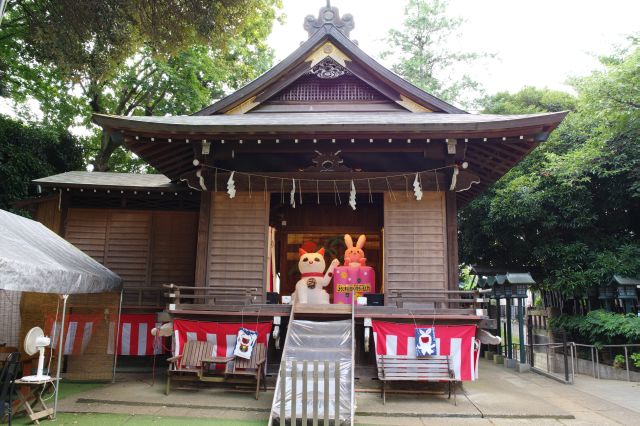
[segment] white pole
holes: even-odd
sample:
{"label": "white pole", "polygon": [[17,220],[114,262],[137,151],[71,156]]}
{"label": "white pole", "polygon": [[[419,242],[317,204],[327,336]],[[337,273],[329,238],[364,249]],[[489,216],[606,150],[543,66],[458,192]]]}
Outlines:
{"label": "white pole", "polygon": [[57,416],[58,397],[60,382],[60,378],[62,363],[62,359],[64,355],[64,348],[63,344],[64,338],[64,326],[66,311],[67,300],[69,296],[68,294],[66,295],[62,295],[63,301],[63,306],[58,346],[58,355],[56,376],[55,389],[54,411],[53,416],[54,420]]}
{"label": "white pole", "polygon": [[115,330],[114,331],[115,335],[114,342],[115,340],[114,351],[113,371],[112,374],[112,383],[115,383],[116,370],[117,358],[118,353],[117,352],[119,343],[119,339],[120,335],[119,330],[120,325],[121,315],[123,296],[123,289],[121,289],[119,302],[118,317]]}

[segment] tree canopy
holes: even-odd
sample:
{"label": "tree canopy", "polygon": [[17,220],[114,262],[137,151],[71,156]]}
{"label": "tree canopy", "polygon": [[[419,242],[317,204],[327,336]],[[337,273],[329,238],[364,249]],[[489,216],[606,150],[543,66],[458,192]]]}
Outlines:
{"label": "tree canopy", "polygon": [[484,100],[485,113],[524,113],[566,110],[572,111],[548,141],[535,150],[484,194],[476,199],[462,211],[460,217],[461,261],[530,270],[543,286],[570,295],[584,293],[589,287],[609,281],[613,273],[628,275],[640,275],[640,194],[638,181],[640,166],[640,45],[636,38],[630,48],[602,60],[605,69],[573,81],[577,96],[545,89],[526,88],[515,94],[499,93]]}
{"label": "tree canopy", "polygon": [[31,184],[31,180],[54,174],[80,169],[83,164],[83,159],[80,141],[66,131],[30,124],[24,124],[0,115],[0,183],[0,209],[11,210],[11,202],[35,195],[35,189]]}
{"label": "tree canopy", "polygon": [[[14,0],[9,2],[0,35],[0,95],[22,102],[31,97],[39,101],[46,123],[62,128],[75,124],[89,127],[92,112],[123,115],[184,114],[195,112],[224,94],[226,90],[237,88],[261,73],[270,66],[274,54],[265,42],[281,0],[203,0],[184,2],[145,0],[86,1],[68,0]],[[120,144],[96,129],[85,152],[87,162],[93,163],[97,170],[136,170],[142,166],[123,151],[112,157]]]}
{"label": "tree canopy", "polygon": [[464,73],[456,74],[451,68],[457,64],[473,62],[488,55],[482,53],[453,51],[447,45],[447,41],[455,36],[463,23],[462,19],[449,16],[447,12],[448,1],[444,0],[408,0],[405,10],[405,17],[402,29],[393,29],[389,31],[387,39],[389,50],[383,52],[382,57],[395,57],[395,63],[392,67],[393,71],[425,91],[447,101],[463,104],[469,103],[471,98],[479,94],[480,84]]}

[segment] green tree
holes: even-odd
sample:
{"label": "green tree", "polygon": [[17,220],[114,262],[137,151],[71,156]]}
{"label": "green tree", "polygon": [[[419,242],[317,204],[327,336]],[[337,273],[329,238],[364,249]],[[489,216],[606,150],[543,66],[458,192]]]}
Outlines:
{"label": "green tree", "polygon": [[11,202],[35,195],[35,189],[31,184],[31,180],[67,171],[81,169],[83,162],[80,141],[65,131],[29,124],[24,124],[0,115],[0,183],[0,209],[11,210]]}
{"label": "green tree", "polygon": [[526,88],[515,94],[500,93],[484,100],[487,113],[524,113],[565,110],[572,111],[550,139],[535,150],[484,194],[473,201],[460,213],[461,243],[461,260],[466,263],[477,263],[531,270],[542,286],[571,295],[583,293],[590,287],[609,280],[614,272],[626,275],[640,275],[640,197],[638,193],[638,179],[640,124],[640,90],[640,47],[635,39],[631,47],[610,58],[603,58],[605,70],[574,81],[578,97],[543,89]]}
{"label": "green tree", "polygon": [[393,71],[425,91],[449,102],[468,103],[471,94],[477,95],[480,91],[480,84],[466,74],[456,75],[452,68],[460,64],[467,64],[491,55],[469,52],[458,52],[450,50],[447,46],[448,41],[457,35],[458,30],[464,21],[460,18],[447,16],[448,1],[444,0],[408,0],[405,10],[405,17],[402,28],[390,30],[386,41],[389,49],[382,54],[383,58],[395,56],[396,63],[392,67]]}
{"label": "green tree", "polygon": [[[8,7],[8,11],[0,31],[0,53],[6,54],[7,61],[0,59],[0,75],[12,76],[0,85],[3,94],[20,103],[31,96],[39,101],[47,122],[65,128],[73,124],[90,126],[91,113],[102,113],[128,115],[185,114],[196,111],[222,95],[224,90],[238,87],[262,72],[270,65],[273,54],[265,42],[281,0],[202,0],[186,2],[147,0],[86,1],[68,0],[13,0]],[[140,164],[126,159],[130,156],[124,152],[111,156],[122,147],[118,143],[96,129],[86,154],[97,170],[119,169],[124,170],[138,169]]]}

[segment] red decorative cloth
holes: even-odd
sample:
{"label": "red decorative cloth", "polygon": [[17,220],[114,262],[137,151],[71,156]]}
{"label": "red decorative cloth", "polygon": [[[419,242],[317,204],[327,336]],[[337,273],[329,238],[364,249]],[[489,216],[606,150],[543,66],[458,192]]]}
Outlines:
{"label": "red decorative cloth", "polygon": [[[437,353],[450,356],[456,379],[463,381],[471,381],[477,379],[478,375],[477,366],[479,342],[475,339],[476,325],[434,325],[435,330]],[[401,355],[416,356],[415,333],[415,328],[431,328],[431,324],[394,323],[379,321],[372,321],[374,339],[376,350],[376,356],[385,355]]]}

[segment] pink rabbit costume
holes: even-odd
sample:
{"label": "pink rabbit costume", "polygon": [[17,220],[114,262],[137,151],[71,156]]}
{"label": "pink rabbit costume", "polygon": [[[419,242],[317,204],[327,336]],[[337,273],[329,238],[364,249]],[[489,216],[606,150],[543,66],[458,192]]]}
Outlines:
{"label": "pink rabbit costume", "polygon": [[363,248],[366,241],[365,235],[360,235],[357,242],[354,248],[352,237],[348,234],[344,235],[344,240],[347,248],[345,252],[344,259],[344,266],[349,266],[354,267],[361,266],[365,266],[366,262],[366,258],[364,256]]}

